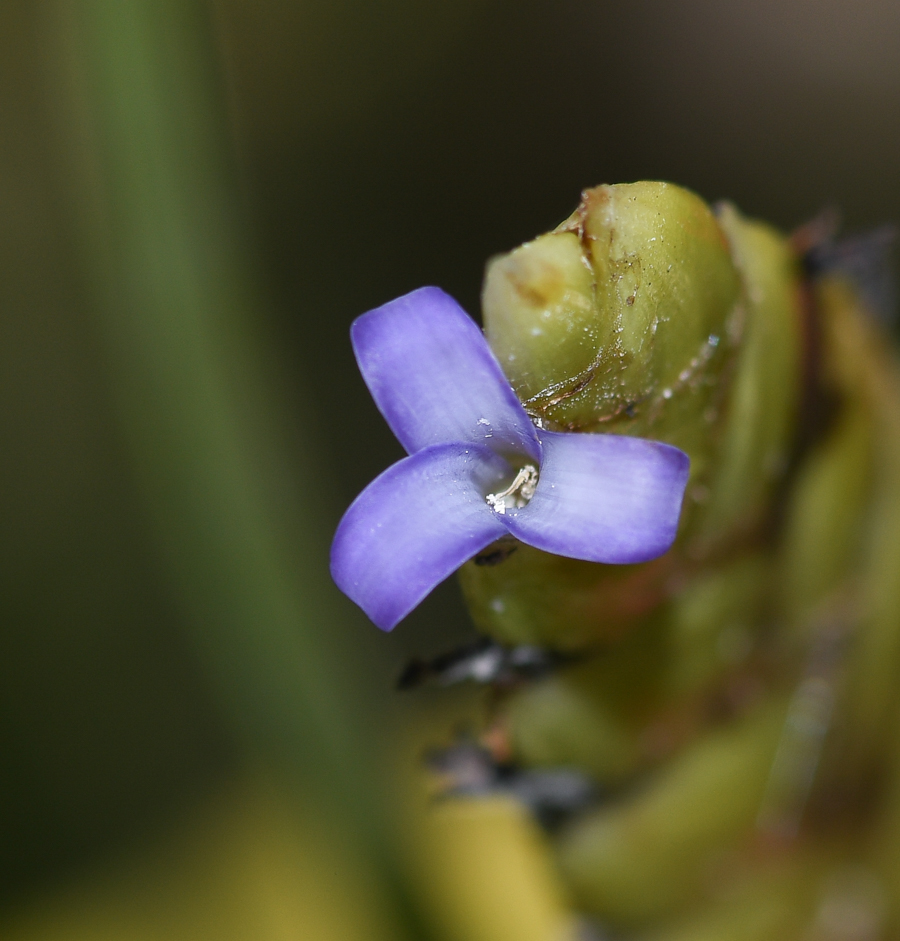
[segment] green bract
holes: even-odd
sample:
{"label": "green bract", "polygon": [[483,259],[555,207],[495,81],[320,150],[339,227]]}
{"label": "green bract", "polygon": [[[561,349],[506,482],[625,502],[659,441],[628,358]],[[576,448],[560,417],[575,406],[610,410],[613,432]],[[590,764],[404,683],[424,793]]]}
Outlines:
{"label": "green bract", "polygon": [[691,477],[682,514],[682,534],[675,550],[657,563],[626,569],[566,561],[522,547],[497,570],[471,562],[460,572],[464,589],[478,626],[506,642],[539,642],[564,649],[615,636],[665,599],[674,574],[704,558],[732,551],[767,523],[768,498],[787,466],[799,387],[799,330],[796,262],[782,238],[765,226],[743,220],[732,207],[723,207],[717,216],[695,195],[672,184],[646,182],[587,190],[577,211],[557,229],[489,263],[483,297],[485,332],[513,387],[537,423],[552,430],[626,434],[662,440],[685,450],[691,458]]}

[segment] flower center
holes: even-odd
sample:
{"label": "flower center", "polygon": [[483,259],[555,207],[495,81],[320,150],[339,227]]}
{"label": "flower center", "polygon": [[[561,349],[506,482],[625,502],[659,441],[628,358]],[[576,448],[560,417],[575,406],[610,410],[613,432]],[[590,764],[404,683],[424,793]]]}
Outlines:
{"label": "flower center", "polygon": [[527,464],[521,468],[512,482],[506,489],[497,493],[488,493],[485,498],[488,505],[497,513],[503,515],[510,509],[517,509],[526,506],[534,495],[538,480],[538,471],[534,465]]}

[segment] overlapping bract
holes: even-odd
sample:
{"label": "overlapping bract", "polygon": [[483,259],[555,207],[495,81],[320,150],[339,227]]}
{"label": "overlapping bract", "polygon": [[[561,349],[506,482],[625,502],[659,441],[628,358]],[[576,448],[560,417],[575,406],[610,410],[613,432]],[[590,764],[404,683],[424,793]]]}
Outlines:
{"label": "overlapping bract", "polygon": [[[383,629],[390,630],[438,584],[479,551],[507,534],[547,552],[589,561],[618,564],[646,561],[664,553],[674,540],[689,467],[687,455],[672,446],[639,438],[599,434],[563,434],[536,428],[517,399],[479,328],[452,298],[439,289],[426,286],[357,318],[351,332],[354,350],[364,378],[382,414],[410,456],[391,466],[359,495],[340,522],[332,547],[331,568],[335,583]],[[508,485],[519,469],[529,463],[540,469],[535,495],[524,505],[497,512],[484,498]]]}

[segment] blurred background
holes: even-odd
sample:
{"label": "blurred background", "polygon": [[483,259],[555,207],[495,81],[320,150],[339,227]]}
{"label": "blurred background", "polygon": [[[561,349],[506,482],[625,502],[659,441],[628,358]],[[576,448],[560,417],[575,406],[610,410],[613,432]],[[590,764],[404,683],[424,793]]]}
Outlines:
{"label": "blurred background", "polygon": [[[478,709],[471,694],[394,693],[394,680],[409,656],[438,653],[473,637],[454,583],[444,585],[391,635],[382,635],[332,587],[326,570],[330,534],[351,498],[401,452],[367,395],[352,358],[347,329],[356,315],[423,284],[442,285],[476,316],[484,261],[561,222],[586,186],[647,178],[672,180],[789,229],[828,206],[838,206],[850,231],[900,218],[900,6],[887,0],[684,0],[516,0],[328,0],[6,0],[0,7],[0,565],[0,934],[17,938],[476,938],[473,930],[450,923],[422,883],[423,859],[451,853],[443,834],[430,850],[403,836],[416,795],[416,755]],[[534,863],[530,904],[565,907],[537,844],[527,843]],[[507,935],[514,893],[490,940]],[[513,840],[532,839],[523,822]]]}

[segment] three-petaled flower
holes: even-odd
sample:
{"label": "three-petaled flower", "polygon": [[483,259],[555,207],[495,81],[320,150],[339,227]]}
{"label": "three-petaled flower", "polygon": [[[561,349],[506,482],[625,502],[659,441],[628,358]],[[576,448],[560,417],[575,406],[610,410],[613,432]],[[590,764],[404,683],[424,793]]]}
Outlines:
{"label": "three-petaled flower", "polygon": [[440,582],[491,543],[510,534],[522,542],[551,553],[589,561],[616,564],[646,561],[663,554],[674,541],[689,468],[688,456],[673,446],[640,438],[605,434],[556,433],[536,427],[528,417],[477,325],[452,298],[438,288],[424,287],[359,317],[351,328],[352,343],[363,378],[391,429],[410,455],[387,469],[357,497],[339,524],[331,550],[331,572],[336,583],[381,629],[390,630]]}

